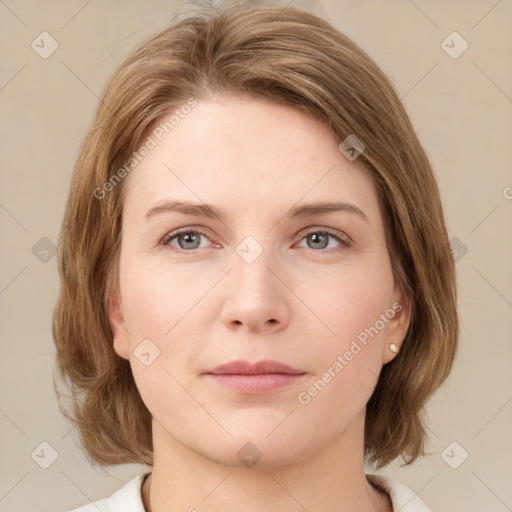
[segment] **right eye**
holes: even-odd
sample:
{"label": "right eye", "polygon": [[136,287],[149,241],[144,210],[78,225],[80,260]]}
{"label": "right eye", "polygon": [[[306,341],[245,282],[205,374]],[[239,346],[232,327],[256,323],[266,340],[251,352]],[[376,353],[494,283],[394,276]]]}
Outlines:
{"label": "right eye", "polygon": [[201,237],[208,238],[205,234],[199,231],[187,228],[168,233],[161,241],[161,245],[169,246],[178,252],[190,252],[196,249],[203,248],[205,247],[201,247]]}

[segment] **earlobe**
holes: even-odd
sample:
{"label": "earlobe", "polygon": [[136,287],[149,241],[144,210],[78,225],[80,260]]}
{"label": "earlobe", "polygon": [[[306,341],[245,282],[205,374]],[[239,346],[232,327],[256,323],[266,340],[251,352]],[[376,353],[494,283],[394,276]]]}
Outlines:
{"label": "earlobe", "polygon": [[124,317],[121,308],[120,302],[118,298],[118,294],[113,290],[108,293],[107,306],[109,323],[113,337],[113,347],[116,353],[121,357],[125,359],[129,359],[129,345],[127,337],[127,334],[124,323]]}
{"label": "earlobe", "polygon": [[392,309],[395,313],[393,317],[388,324],[386,330],[386,337],[383,355],[383,365],[394,359],[399,353],[403,342],[407,334],[411,320],[412,309],[413,301],[411,297],[402,292],[399,297],[400,300],[395,301],[392,306]]}

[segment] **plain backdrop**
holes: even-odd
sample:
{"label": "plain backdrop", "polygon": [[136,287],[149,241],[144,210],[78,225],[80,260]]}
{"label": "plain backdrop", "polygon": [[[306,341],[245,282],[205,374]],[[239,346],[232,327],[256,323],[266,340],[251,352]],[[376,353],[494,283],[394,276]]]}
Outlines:
{"label": "plain backdrop", "polygon": [[[321,15],[354,40],[371,55],[395,84],[437,174],[451,240],[457,261],[462,344],[452,374],[428,405],[431,455],[404,469],[395,463],[381,472],[408,484],[435,512],[502,512],[512,510],[511,464],[512,388],[511,376],[512,350],[512,173],[512,2],[491,0],[297,1],[290,3]],[[73,164],[106,80],[136,44],[168,24],[182,4],[168,0],[52,0],[1,0],[0,5],[1,66],[0,71],[1,138],[0,218],[2,245],[0,265],[1,357],[0,440],[1,445],[0,512],[60,512],[110,494],[146,468],[134,464],[104,469],[91,467],[77,445],[77,433],[59,412],[52,383],[55,350],[51,335],[51,316],[59,286],[54,249],[60,227]]]}

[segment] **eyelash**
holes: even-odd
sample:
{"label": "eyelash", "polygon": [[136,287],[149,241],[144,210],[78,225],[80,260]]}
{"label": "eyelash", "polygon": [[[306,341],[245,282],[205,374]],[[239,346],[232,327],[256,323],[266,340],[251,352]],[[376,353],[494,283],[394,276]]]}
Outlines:
{"label": "eyelash", "polygon": [[[169,243],[181,234],[185,233],[187,234],[202,235],[209,239],[208,235],[202,231],[190,228],[182,228],[182,229],[171,232],[164,236],[160,243],[162,246],[170,247],[173,252],[180,253],[192,253],[197,251],[198,249],[185,250],[173,246]],[[329,230],[324,228],[325,229],[312,229],[306,232],[302,231],[299,235],[301,236],[300,241],[301,241],[311,234],[317,234],[328,235],[336,240],[345,249],[351,247],[352,243],[351,239],[347,236],[342,236]],[[307,248],[305,249],[315,253],[333,254],[331,252],[337,252],[337,249],[315,249]]]}

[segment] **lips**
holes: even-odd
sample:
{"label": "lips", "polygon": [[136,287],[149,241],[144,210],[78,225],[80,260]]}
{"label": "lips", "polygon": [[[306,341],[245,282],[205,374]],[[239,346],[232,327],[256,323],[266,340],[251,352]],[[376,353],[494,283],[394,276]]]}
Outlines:
{"label": "lips", "polygon": [[237,361],[219,366],[205,372],[205,376],[214,382],[237,393],[248,394],[261,394],[270,393],[291,385],[303,379],[306,373],[279,362],[267,360],[256,363],[250,363],[246,361]]}
{"label": "lips", "polygon": [[206,372],[206,374],[221,375],[251,375],[274,374],[300,375],[306,373],[279,362],[270,360],[266,360],[256,363],[252,363],[245,361],[237,361],[218,366]]}

